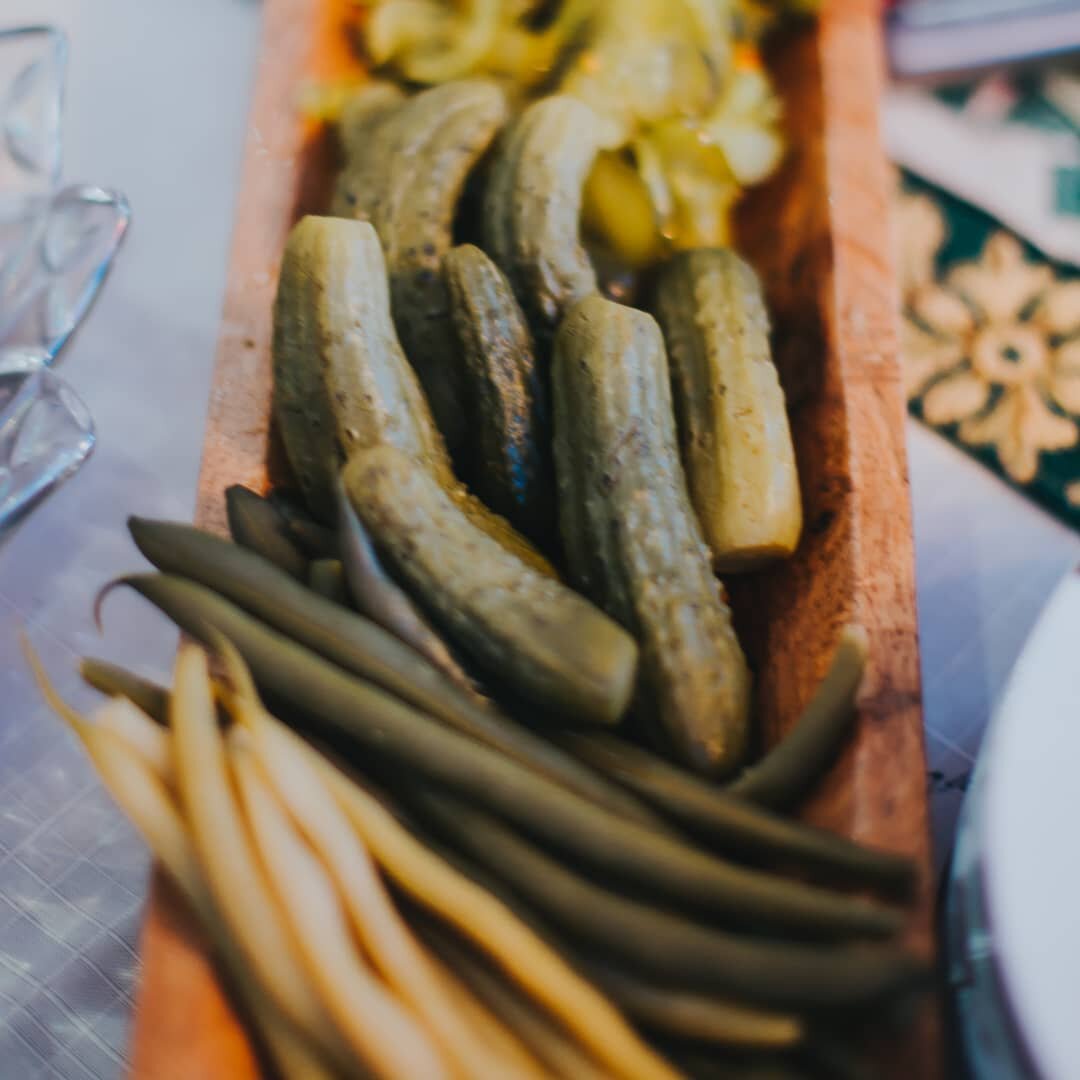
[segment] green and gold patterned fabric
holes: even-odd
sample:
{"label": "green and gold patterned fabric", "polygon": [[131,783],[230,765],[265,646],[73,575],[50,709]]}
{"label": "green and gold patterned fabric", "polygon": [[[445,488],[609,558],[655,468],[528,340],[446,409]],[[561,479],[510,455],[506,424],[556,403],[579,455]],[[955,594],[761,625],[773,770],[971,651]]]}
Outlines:
{"label": "green and gold patterned fabric", "polygon": [[1080,527],[1080,272],[1042,257],[1037,250],[983,212],[905,172],[899,179],[895,211],[899,284],[902,304],[901,347],[909,408],[914,415],[1076,527]]}

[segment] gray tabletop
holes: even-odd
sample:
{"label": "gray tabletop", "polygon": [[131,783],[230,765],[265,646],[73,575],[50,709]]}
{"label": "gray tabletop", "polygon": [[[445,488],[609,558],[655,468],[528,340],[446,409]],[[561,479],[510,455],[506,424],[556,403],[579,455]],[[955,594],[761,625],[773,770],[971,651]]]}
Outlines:
{"label": "gray tabletop", "polygon": [[62,359],[63,373],[90,407],[100,435],[94,455],[79,474],[32,515],[0,551],[0,1077],[15,1079],[109,1080],[122,1074],[131,1000],[137,976],[136,946],[148,864],[139,840],[108,801],[77,747],[43,706],[28,677],[15,634],[24,626],[62,690],[74,703],[90,703],[75,674],[75,657],[89,652],[124,657],[150,675],[165,675],[176,639],[165,623],[136,601],[119,595],[107,605],[103,639],[90,621],[94,591],[103,581],[140,563],[125,537],[124,517],[131,512],[184,519],[191,517],[259,23],[259,5],[240,0],[3,0],[0,23],[52,22],[70,35],[64,178],[120,188],[133,203],[133,227],[99,302]]}
{"label": "gray tabletop", "polygon": [[[108,1080],[122,1074],[131,999],[138,972],[136,944],[147,874],[145,851],[102,792],[74,743],[41,704],[19,653],[17,630],[25,627],[64,694],[77,705],[89,703],[75,673],[75,657],[89,653],[117,657],[151,675],[166,675],[175,639],[163,622],[135,600],[117,596],[107,606],[103,638],[89,619],[94,592],[105,579],[139,564],[123,528],[128,512],[188,519],[192,510],[258,30],[259,5],[240,0],[3,0],[3,23],[51,21],[67,30],[71,41],[64,179],[113,186],[127,193],[134,210],[134,225],[102,297],[63,359],[63,372],[87,403],[99,427],[98,450],[82,472],[29,519],[0,552],[0,1075],[19,1079]],[[1080,556],[1080,539],[934,436],[912,426],[909,441],[914,487],[926,712],[939,849],[943,854],[989,709],[1035,617],[1059,576]]]}

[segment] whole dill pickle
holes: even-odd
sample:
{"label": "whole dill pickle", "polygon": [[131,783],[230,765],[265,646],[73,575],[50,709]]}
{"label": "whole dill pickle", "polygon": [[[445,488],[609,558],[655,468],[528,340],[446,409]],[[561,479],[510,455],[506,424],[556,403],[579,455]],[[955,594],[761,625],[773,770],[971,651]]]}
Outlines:
{"label": "whole dill pickle", "polygon": [[507,280],[490,258],[477,247],[467,244],[451,249],[444,261],[444,274],[449,288],[454,325],[462,351],[466,375],[465,393],[470,422],[471,478],[478,495],[526,536],[543,545],[553,531],[555,514],[552,471],[549,454],[549,417],[544,382],[538,371],[532,339],[522,313]]}
{"label": "whole dill pickle", "polygon": [[485,247],[509,279],[541,346],[548,346],[560,318],[578,300],[597,291],[597,275],[578,234],[585,180],[599,151],[611,147],[614,135],[611,124],[583,102],[567,95],[553,95],[531,105],[506,129],[497,146],[485,196],[484,215]]}
{"label": "whole dill pickle", "polygon": [[690,502],[676,444],[667,364],[661,332],[651,316],[596,296],[581,301],[564,320],[556,340],[553,373],[555,411],[555,455],[560,497],[560,520],[570,566],[589,594],[635,635],[642,650],[640,676],[642,693],[681,760],[706,774],[729,772],[741,763],[748,742],[750,675]]}
{"label": "whole dill pickle", "polygon": [[342,476],[352,504],[394,573],[412,592],[451,641],[479,665],[551,713],[564,713],[568,722],[618,723],[633,689],[637,649],[625,630],[573,590],[536,572],[476,528],[428,473],[394,448],[386,446],[354,454]]}
{"label": "whole dill pickle", "polygon": [[660,272],[654,309],[664,334],[670,360],[673,394],[689,491],[718,571],[751,569],[773,559],[790,555],[798,544],[802,523],[799,481],[783,391],[770,355],[768,319],[761,288],[754,271],[731,250],[705,249],[678,253]]}
{"label": "whole dill pickle", "polygon": [[507,104],[502,90],[493,82],[478,78],[453,82],[421,92],[365,128],[367,139],[349,136],[356,123],[341,130],[347,161],[338,181],[332,213],[371,222],[383,244],[389,275],[393,317],[406,354],[418,373],[439,428],[455,456],[467,433],[461,403],[461,370],[454,345],[447,290],[441,274],[441,260],[451,246],[454,214],[468,175],[506,120]]}
{"label": "whole dill pickle", "polygon": [[285,248],[274,311],[273,362],[275,412],[292,469],[311,508],[324,522],[336,517],[334,489],[340,467],[354,450],[388,444],[408,455],[430,472],[477,526],[543,573],[554,574],[549,565],[507,522],[470,494],[454,475],[444,442],[434,423],[422,389],[401,348],[391,317],[385,265],[379,240],[371,224],[327,217],[306,216],[293,228]]}

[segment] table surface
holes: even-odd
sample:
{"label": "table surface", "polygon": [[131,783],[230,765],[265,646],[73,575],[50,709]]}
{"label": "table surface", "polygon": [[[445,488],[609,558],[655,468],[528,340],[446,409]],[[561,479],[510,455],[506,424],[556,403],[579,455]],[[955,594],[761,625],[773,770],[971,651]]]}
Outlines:
{"label": "table surface", "polygon": [[[137,837],[111,805],[73,741],[42,705],[19,653],[18,632],[25,628],[65,695],[78,706],[91,702],[75,671],[76,657],[90,653],[117,658],[151,676],[165,677],[176,641],[173,632],[140,601],[119,595],[109,600],[102,637],[89,616],[99,584],[142,563],[125,536],[127,513],[184,519],[191,517],[258,31],[259,5],[249,0],[4,0],[3,24],[50,21],[68,31],[71,47],[66,113],[65,179],[118,187],[132,202],[135,223],[100,300],[63,358],[63,372],[88,404],[100,432],[95,457],[0,549],[0,1057],[5,1077],[109,1080],[122,1074],[131,999],[138,972],[136,942],[147,877],[147,857]],[[911,424],[909,442],[913,483],[925,702],[936,846],[941,865],[988,714],[1026,636],[1055,583],[1080,557],[1080,538],[931,433]]]}

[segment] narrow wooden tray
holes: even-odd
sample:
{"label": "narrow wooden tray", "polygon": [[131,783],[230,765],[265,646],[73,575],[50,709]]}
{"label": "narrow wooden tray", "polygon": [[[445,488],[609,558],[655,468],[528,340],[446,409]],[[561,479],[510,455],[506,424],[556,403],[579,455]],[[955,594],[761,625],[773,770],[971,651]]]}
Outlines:
{"label": "narrow wooden tray", "polygon": [[[790,395],[807,530],[797,556],[781,568],[735,582],[732,590],[739,627],[757,669],[761,711],[769,739],[778,738],[820,679],[841,624],[854,618],[869,630],[872,659],[861,700],[858,737],[806,813],[812,820],[845,834],[915,856],[927,876],[908,936],[913,947],[928,954],[933,950],[925,776],[916,627],[913,556],[903,428],[903,397],[896,353],[896,307],[890,260],[888,177],[879,142],[877,108],[883,70],[876,0],[828,0],[819,23],[783,40],[768,59],[784,96],[791,149],[781,175],[751,198],[741,213],[739,240],[765,279],[774,321],[776,354]],[[276,451],[270,425],[270,312],[279,261],[288,230],[300,213],[321,210],[330,164],[324,137],[297,116],[297,95],[304,83],[343,75],[357,67],[344,26],[348,4],[342,0],[265,0],[263,43],[251,118],[200,485],[198,521],[224,531],[223,487],[234,482],[265,488]],[[134,1033],[134,1076],[156,1080],[241,1080],[258,1075],[256,1063],[203,955],[202,944],[164,880],[156,883],[143,936],[144,971]],[[929,1006],[916,1025],[881,1053],[882,1075],[928,1080],[940,1072],[936,1010]]]}

